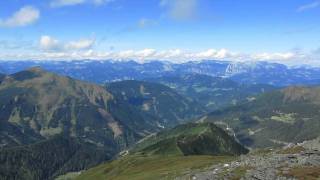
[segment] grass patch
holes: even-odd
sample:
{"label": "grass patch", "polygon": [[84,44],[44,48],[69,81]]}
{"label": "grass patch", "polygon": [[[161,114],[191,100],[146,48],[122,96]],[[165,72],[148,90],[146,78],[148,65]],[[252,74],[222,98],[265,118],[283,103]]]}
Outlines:
{"label": "grass patch", "polygon": [[306,167],[298,167],[290,169],[287,173],[283,173],[280,175],[287,177],[292,177],[296,178],[300,180],[319,180],[320,176],[320,167],[308,167],[304,166]]}
{"label": "grass patch", "polygon": [[295,154],[300,153],[306,150],[305,149],[305,148],[301,146],[295,146],[293,147],[292,147],[280,150],[278,153],[281,154]]}
{"label": "grass patch", "polygon": [[273,152],[273,150],[269,148],[264,148],[262,149],[255,149],[250,152],[251,155],[266,155],[272,152]]}
{"label": "grass patch", "polygon": [[80,180],[93,179],[100,180],[98,179],[121,180],[129,180],[160,179],[173,179],[176,177],[181,176],[192,170],[199,170],[207,168],[215,164],[228,162],[232,161],[236,159],[236,157],[224,156],[128,156],[118,160],[98,166],[85,172],[76,179]]}
{"label": "grass patch", "polygon": [[233,176],[229,179],[232,180],[239,180],[243,177],[244,177],[247,171],[253,168],[249,167],[250,166],[241,166],[239,167],[238,167],[232,171]]}
{"label": "grass patch", "polygon": [[54,179],[57,180],[70,180],[74,179],[80,175],[80,172],[71,172],[69,173],[68,173],[64,175],[59,176],[56,178]]}
{"label": "grass patch", "polygon": [[285,123],[294,124],[296,121],[295,117],[296,115],[295,113],[283,114],[285,113],[280,113],[279,116],[273,116],[272,115],[271,120],[282,122]]}

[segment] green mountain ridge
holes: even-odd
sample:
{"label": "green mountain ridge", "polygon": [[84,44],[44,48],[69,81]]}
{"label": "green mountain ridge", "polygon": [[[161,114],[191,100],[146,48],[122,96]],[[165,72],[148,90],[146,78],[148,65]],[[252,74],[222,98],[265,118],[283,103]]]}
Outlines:
{"label": "green mountain ridge", "polygon": [[192,155],[238,155],[247,153],[249,151],[237,142],[224,131],[222,129],[211,123],[189,123],[187,124],[179,125],[174,128],[160,132],[147,138],[141,142],[135,145],[133,149],[130,152],[134,154],[153,155],[181,155],[185,156]]}
{"label": "green mountain ridge", "polygon": [[216,123],[233,129],[240,141],[248,146],[255,147],[264,147],[281,146],[290,143],[295,143],[316,138],[320,135],[319,131],[320,125],[320,115],[319,111],[320,105],[320,87],[289,87],[284,89],[262,94],[246,102],[239,105],[218,110],[208,114],[201,119],[203,121],[215,122]]}
{"label": "green mountain ridge", "polygon": [[237,158],[238,155],[249,153],[248,150],[240,144],[232,137],[212,123],[189,123],[185,124],[179,125],[171,129],[165,130],[151,136],[150,136],[139,142],[126,154],[116,160],[98,166],[81,173],[76,179],[82,180],[83,179],[112,179],[116,180],[135,179],[174,179],[180,175],[188,172],[192,169],[202,169],[217,163],[226,163]]}

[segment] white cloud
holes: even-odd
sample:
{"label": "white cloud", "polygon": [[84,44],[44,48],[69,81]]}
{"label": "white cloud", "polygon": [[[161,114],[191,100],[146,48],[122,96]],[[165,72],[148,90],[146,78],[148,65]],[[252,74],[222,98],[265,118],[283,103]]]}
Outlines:
{"label": "white cloud", "polygon": [[43,36],[41,36],[39,43],[40,44],[40,48],[44,50],[50,50],[48,51],[55,50],[59,50],[61,48],[58,40],[55,39],[49,36],[45,35]]}
{"label": "white cloud", "polygon": [[[129,50],[122,51],[116,52],[101,52],[95,51],[91,49],[91,43],[83,43],[83,46],[76,46],[72,48],[66,48],[65,46],[65,51],[47,51],[45,55],[44,59],[50,55],[50,58],[58,59],[62,57],[66,59],[104,59],[127,60],[131,59],[136,60],[142,62],[152,60],[165,60],[177,62],[195,61],[202,60],[222,60],[245,61],[251,60],[258,61],[286,62],[301,59],[305,59],[307,55],[300,53],[300,54],[292,52],[276,53],[260,53],[250,54],[233,52],[226,49],[209,49],[204,51],[196,52],[185,51],[180,49],[174,49],[158,51],[155,49]],[[47,39],[44,47],[54,47],[57,41],[51,39]]]}
{"label": "white cloud", "polygon": [[136,54],[138,57],[147,58],[151,58],[156,54],[156,50],[154,49],[146,49],[136,52]]}
{"label": "white cloud", "polygon": [[[11,60],[20,59],[49,60],[79,60],[83,59],[100,60],[106,60],[110,59],[115,60],[134,60],[140,62],[144,62],[154,60],[164,60],[178,63],[190,61],[211,60],[234,61],[242,62],[249,61],[265,61],[292,65],[307,64],[320,66],[320,50],[315,50],[308,52],[301,50],[298,51],[294,50],[286,52],[262,53],[241,53],[232,51],[225,49],[210,49],[196,52],[188,51],[180,49],[158,50],[150,48],[139,50],[109,51],[98,51],[93,49],[91,41],[82,40],[64,43],[61,42],[49,36],[43,36],[40,40],[40,47],[44,50],[37,53],[33,52],[28,54],[26,52],[20,53],[5,54],[0,52],[0,59],[13,59]],[[71,47],[70,44],[74,44]]]}
{"label": "white cloud", "polygon": [[161,7],[165,8],[167,12],[165,13],[171,18],[177,20],[189,20],[195,18],[197,10],[198,0],[161,0],[160,3],[160,7]]}
{"label": "white cloud", "polygon": [[74,51],[90,49],[94,44],[95,43],[95,39],[82,39],[74,41],[65,42],[61,42],[58,40],[50,36],[44,35],[46,36],[41,36],[39,43],[39,45],[42,50],[49,51]]}
{"label": "white cloud", "polygon": [[159,51],[161,52],[157,53],[157,57],[160,59],[168,60],[171,59],[180,60],[185,58],[185,56],[188,56],[180,49],[171,49],[173,50]]}
{"label": "white cloud", "polygon": [[208,59],[209,58],[222,59],[227,58],[232,56],[232,53],[230,52],[226,49],[214,50],[216,49],[209,49],[209,50],[197,53],[192,55],[193,56],[196,58]]}
{"label": "white cloud", "polygon": [[301,12],[316,8],[320,7],[320,1],[318,0],[316,1],[315,1],[311,3],[302,5],[303,6],[298,7],[297,12]]}
{"label": "white cloud", "polygon": [[150,60],[156,57],[157,53],[158,52],[154,49],[142,49],[144,50],[133,51],[135,50],[130,50],[122,51],[115,53],[108,53],[108,58],[115,59],[131,59],[144,60],[148,59]]}
{"label": "white cloud", "polygon": [[288,52],[284,53],[266,53],[254,54],[250,57],[253,59],[256,60],[267,60],[265,61],[270,60],[289,60],[297,57],[297,54],[296,54],[292,52]]}
{"label": "white cloud", "polygon": [[52,0],[50,4],[52,8],[53,7],[56,7],[71,6],[83,4],[88,3],[88,4],[101,5],[109,3],[114,1],[116,0]]}
{"label": "white cloud", "polygon": [[236,53],[229,52],[228,50],[224,49],[217,50],[213,49],[205,50],[207,51],[195,52],[190,52],[179,49],[174,49],[168,50],[158,51],[154,49],[142,49],[144,50],[133,51],[135,50],[120,51],[122,52],[113,53],[111,57],[110,55],[112,54],[107,54],[109,55],[107,59],[132,59],[141,61],[152,60],[166,60],[178,62],[183,62],[193,60],[214,59],[214,60],[235,59],[239,58],[241,56],[237,56]]}
{"label": "white cloud", "polygon": [[23,7],[12,15],[13,16],[6,18],[8,19],[0,19],[0,26],[5,27],[17,27],[26,26],[31,24],[37,21],[40,17],[40,12],[37,8],[30,6],[26,6],[24,7]]}
{"label": "white cloud", "polygon": [[76,41],[72,41],[66,44],[65,47],[67,49],[75,50],[88,49],[92,47],[94,45],[95,41],[94,39],[83,39]]}

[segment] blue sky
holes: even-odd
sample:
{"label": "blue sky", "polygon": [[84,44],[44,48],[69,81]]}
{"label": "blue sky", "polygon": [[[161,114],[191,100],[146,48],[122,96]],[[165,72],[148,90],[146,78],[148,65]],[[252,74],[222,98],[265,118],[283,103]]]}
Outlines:
{"label": "blue sky", "polygon": [[59,59],[134,59],[141,60],[160,59],[176,61],[208,59],[251,60],[265,60],[281,62],[288,64],[319,64],[320,58],[320,0],[184,0],[12,0],[0,2],[0,59],[46,59],[50,60]]}

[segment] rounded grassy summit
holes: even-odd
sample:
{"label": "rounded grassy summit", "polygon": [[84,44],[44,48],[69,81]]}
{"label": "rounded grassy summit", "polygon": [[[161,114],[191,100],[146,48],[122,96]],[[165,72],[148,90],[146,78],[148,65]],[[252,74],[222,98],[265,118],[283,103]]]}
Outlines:
{"label": "rounded grassy summit", "polygon": [[233,137],[229,136],[226,132],[212,123],[206,123],[190,123],[177,126],[174,128],[169,130],[163,131],[157,134],[152,135],[136,145],[129,153],[135,154],[150,155],[181,155],[185,156],[192,155],[236,155],[245,154],[249,151],[236,141]]}
{"label": "rounded grassy summit", "polygon": [[211,123],[189,123],[187,124],[179,125],[172,129],[167,130],[149,136],[137,143],[128,153],[124,153],[119,159],[101,165],[84,172],[79,177],[75,178],[80,180],[91,179],[112,179],[116,180],[135,179],[174,179],[184,174],[188,174],[188,170],[195,170],[204,169],[218,163],[226,163],[237,158],[237,155],[245,154],[249,151],[223,130]]}

